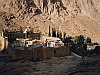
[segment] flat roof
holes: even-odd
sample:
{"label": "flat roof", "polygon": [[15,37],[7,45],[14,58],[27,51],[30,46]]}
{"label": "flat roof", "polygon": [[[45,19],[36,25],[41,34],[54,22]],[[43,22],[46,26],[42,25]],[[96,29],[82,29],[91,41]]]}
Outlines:
{"label": "flat roof", "polygon": [[61,40],[59,38],[55,37],[42,37],[43,39],[48,40]]}

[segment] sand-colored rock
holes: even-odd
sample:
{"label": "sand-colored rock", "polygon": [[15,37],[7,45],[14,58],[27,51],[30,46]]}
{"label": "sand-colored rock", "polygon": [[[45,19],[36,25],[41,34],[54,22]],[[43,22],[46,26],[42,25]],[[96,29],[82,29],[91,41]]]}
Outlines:
{"label": "sand-colored rock", "polygon": [[[93,42],[99,42],[100,44],[99,32],[100,34],[100,4],[99,6],[100,0],[8,0],[0,0],[0,14],[3,14],[1,15],[0,16],[0,27],[1,25],[3,29],[4,28],[3,26],[10,28],[19,28],[17,27],[22,26],[24,28],[29,25],[30,26],[34,29],[35,32],[42,32],[43,35],[48,35],[48,29],[50,25],[52,30],[53,26],[54,27],[58,30],[64,32],[66,32],[68,36],[69,35],[75,36],[78,35],[83,35],[88,36],[92,38]],[[13,16],[15,17],[10,17]],[[12,14],[14,15],[11,15]]]}
{"label": "sand-colored rock", "polygon": [[0,53],[3,49],[7,49],[8,47],[8,42],[6,38],[5,40],[5,38],[1,36],[3,34],[0,34]]}

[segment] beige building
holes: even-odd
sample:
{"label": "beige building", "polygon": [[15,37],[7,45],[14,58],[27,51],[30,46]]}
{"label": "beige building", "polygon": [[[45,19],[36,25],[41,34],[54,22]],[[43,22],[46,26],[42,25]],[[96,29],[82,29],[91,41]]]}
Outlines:
{"label": "beige building", "polygon": [[46,45],[46,47],[52,47],[56,48],[59,47],[64,46],[64,44],[61,40],[61,39],[54,37],[43,37],[42,39],[45,41]]}

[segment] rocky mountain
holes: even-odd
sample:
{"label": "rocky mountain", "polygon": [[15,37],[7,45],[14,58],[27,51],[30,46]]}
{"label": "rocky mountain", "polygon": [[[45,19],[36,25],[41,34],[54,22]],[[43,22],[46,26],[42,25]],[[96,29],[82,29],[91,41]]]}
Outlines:
{"label": "rocky mountain", "polygon": [[0,27],[1,29],[4,28],[14,29],[20,27],[21,25],[24,29],[27,26],[31,26],[35,32],[42,32],[42,35],[47,35],[48,33],[49,25],[51,28],[51,30],[54,26],[58,31],[61,31],[62,33],[66,32],[68,36],[69,35],[74,36],[79,35],[83,35],[87,37],[87,36],[91,37],[93,42],[97,42],[100,43],[100,34],[99,36],[100,30],[100,4],[99,6],[100,0],[0,0]]}

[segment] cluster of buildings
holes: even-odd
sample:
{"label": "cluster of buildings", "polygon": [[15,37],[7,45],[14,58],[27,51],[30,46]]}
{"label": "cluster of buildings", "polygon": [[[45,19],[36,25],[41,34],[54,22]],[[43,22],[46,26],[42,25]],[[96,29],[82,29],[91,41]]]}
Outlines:
{"label": "cluster of buildings", "polygon": [[45,47],[52,47],[57,48],[63,46],[64,46],[64,42],[63,44],[62,42],[59,38],[51,37],[43,37],[43,38],[39,40],[37,39],[33,39],[27,38],[23,39],[25,38],[21,39],[17,38],[16,41],[15,40],[12,46],[17,49],[19,49],[19,48],[23,50],[25,50],[27,48],[32,48]]}
{"label": "cluster of buildings", "polygon": [[8,41],[11,42],[16,41],[16,38],[20,38],[21,39],[25,38],[38,39],[39,41],[40,37],[40,33],[34,33],[33,30],[32,32],[30,27],[27,27],[23,32],[19,31],[14,32],[10,31],[6,32],[3,32],[3,36],[4,36],[8,37]]}
{"label": "cluster of buildings", "polygon": [[13,55],[13,57],[20,57],[26,59],[32,60],[37,59],[35,60],[40,59],[45,59],[57,56],[64,56],[69,54],[69,49],[70,49],[68,45],[68,47],[64,46],[64,44],[59,38],[53,37],[42,37],[41,39],[40,34],[41,33],[36,33],[28,31],[30,30],[29,27],[27,27],[24,32],[17,33],[13,32],[8,32],[4,33],[6,32],[3,33],[3,37],[9,37],[7,38],[9,42],[13,42],[14,43],[10,43],[11,48],[8,48],[8,50],[13,50],[9,52],[11,52],[11,55]]}

